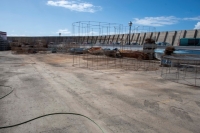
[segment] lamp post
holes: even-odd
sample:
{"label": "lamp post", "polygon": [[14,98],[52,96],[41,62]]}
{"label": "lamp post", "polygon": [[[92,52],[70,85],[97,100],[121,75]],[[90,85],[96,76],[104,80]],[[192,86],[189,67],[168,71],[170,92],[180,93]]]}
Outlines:
{"label": "lamp post", "polygon": [[59,40],[58,38],[59,42],[60,44],[60,39],[61,33],[59,33]]}
{"label": "lamp post", "polygon": [[129,46],[130,44],[131,31],[132,22],[130,20],[129,24],[129,28],[130,26],[129,31]]}

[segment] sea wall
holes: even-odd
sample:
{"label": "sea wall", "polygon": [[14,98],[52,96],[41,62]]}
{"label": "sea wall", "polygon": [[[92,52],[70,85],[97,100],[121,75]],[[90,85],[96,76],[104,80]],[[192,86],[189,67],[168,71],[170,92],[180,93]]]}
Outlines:
{"label": "sea wall", "polygon": [[173,31],[155,32],[151,32],[135,33],[131,33],[131,35],[127,34],[106,35],[98,36],[40,36],[36,37],[32,36],[9,36],[7,37],[8,41],[14,41],[14,40],[30,42],[31,41],[41,40],[45,40],[49,42],[57,42],[57,43],[61,42],[65,42],[69,43],[70,42],[74,42],[88,44],[108,44],[119,43],[124,45],[129,43],[129,36],[130,38],[130,42],[133,43],[137,43],[141,45],[144,44],[145,39],[150,37],[151,38],[155,39],[156,42],[167,42],[173,45],[174,46],[178,46],[180,38],[200,38],[200,30],[182,30],[178,31]]}

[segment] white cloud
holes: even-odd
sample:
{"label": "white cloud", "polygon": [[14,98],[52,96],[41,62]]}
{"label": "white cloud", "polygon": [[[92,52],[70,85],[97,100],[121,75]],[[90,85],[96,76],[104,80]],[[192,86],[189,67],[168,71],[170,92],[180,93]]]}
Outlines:
{"label": "white cloud", "polygon": [[77,1],[73,0],[48,0],[47,5],[54,6],[63,7],[68,9],[72,11],[84,12],[88,12],[93,13],[97,11],[103,9],[99,6],[94,6],[93,4],[85,2],[80,2],[76,0]]}
{"label": "white cloud", "polygon": [[189,20],[196,21],[200,21],[200,16],[196,16],[198,17],[185,18],[182,19],[184,20]]}
{"label": "white cloud", "polygon": [[198,22],[195,26],[194,30],[195,29],[200,29],[200,22]]}
{"label": "white cloud", "polygon": [[159,26],[172,25],[178,23],[179,18],[178,18],[174,16],[170,16],[164,17],[166,16],[163,16],[159,17],[145,17],[141,19],[137,18],[134,18],[133,23],[134,24],[142,25],[147,26],[154,26],[158,27]]}
{"label": "white cloud", "polygon": [[67,29],[60,29],[55,33],[59,34],[60,32],[62,36],[62,34],[67,35],[68,33],[68,35],[72,33]]}

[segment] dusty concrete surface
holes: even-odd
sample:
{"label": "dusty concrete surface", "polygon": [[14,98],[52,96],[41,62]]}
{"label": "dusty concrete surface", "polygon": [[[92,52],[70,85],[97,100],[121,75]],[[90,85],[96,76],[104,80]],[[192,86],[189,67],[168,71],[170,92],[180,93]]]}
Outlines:
{"label": "dusty concrete surface", "polygon": [[[9,52],[0,52],[0,97],[6,94],[13,87],[15,92],[0,100],[0,126],[4,126],[16,124],[44,114],[60,112],[71,112],[80,113],[89,117],[99,124],[106,133],[156,133],[160,132],[165,133],[200,133],[200,89],[193,87],[179,84],[164,80],[160,76],[154,72],[150,72],[115,70],[99,70],[93,71],[76,67],[72,67],[72,58],[63,54],[47,54],[25,55],[14,55]],[[83,117],[70,115],[56,115],[38,119],[23,125],[7,129],[0,129],[0,133],[34,133],[38,132],[47,133],[101,133],[101,131],[95,124]],[[5,86],[10,86],[10,88]]]}

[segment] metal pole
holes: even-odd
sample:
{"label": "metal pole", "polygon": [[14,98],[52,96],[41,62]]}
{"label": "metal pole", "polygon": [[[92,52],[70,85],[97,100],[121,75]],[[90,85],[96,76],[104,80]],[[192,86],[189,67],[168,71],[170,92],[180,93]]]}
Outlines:
{"label": "metal pole", "polygon": [[130,39],[131,31],[131,27],[130,25],[129,34],[129,46],[130,44]]}
{"label": "metal pole", "polygon": [[131,32],[131,30],[132,22],[130,20],[129,24],[130,28],[129,29],[129,46],[130,44]]}

